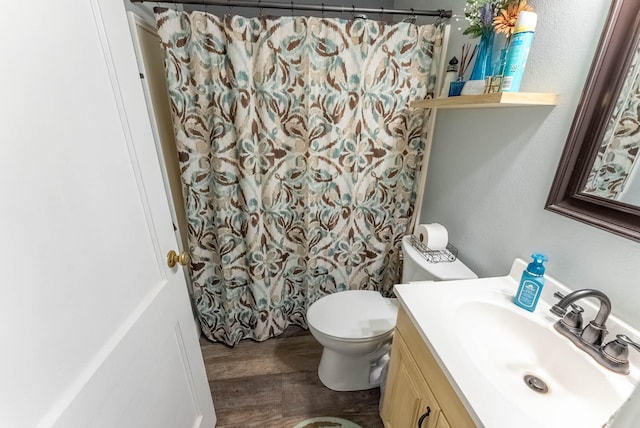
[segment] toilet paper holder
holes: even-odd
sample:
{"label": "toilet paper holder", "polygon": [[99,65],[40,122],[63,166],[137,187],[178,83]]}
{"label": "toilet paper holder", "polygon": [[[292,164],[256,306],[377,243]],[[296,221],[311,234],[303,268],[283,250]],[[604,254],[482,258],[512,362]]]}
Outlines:
{"label": "toilet paper holder", "polygon": [[455,261],[457,259],[458,251],[452,244],[448,243],[446,249],[440,250],[433,250],[429,248],[414,235],[411,235],[409,241],[410,245],[424,258],[430,263],[451,262]]}

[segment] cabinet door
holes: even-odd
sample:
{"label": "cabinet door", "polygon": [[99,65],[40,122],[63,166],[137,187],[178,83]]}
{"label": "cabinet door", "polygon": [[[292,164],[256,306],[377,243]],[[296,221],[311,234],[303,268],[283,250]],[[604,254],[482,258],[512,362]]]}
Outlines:
{"label": "cabinet door", "polygon": [[426,382],[419,371],[400,334],[395,334],[389,372],[382,410],[382,417],[386,428],[436,428],[440,410]]}
{"label": "cabinet door", "polygon": [[451,428],[451,426],[448,422],[444,415],[445,414],[441,412],[438,419],[436,426],[436,428]]}

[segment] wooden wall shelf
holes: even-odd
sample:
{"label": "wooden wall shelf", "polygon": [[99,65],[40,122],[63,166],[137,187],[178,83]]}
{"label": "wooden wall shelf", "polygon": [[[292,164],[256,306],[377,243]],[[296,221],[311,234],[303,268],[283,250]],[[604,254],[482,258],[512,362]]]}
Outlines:
{"label": "wooden wall shelf", "polygon": [[557,104],[558,95],[554,93],[535,93],[513,92],[501,92],[497,93],[438,98],[414,101],[410,103],[410,107],[415,108],[434,108],[443,109],[466,108],[489,108],[504,107],[527,106],[552,106]]}

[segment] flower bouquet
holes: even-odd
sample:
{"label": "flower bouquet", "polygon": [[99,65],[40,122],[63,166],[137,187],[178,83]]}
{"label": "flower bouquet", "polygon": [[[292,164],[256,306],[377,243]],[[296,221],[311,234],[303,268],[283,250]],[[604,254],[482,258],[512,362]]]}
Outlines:
{"label": "flower bouquet", "polygon": [[[493,59],[493,45],[496,32],[504,34],[506,39],[506,45],[502,52],[500,64],[504,63],[503,58],[514,30],[515,24],[519,13],[524,10],[529,11],[533,10],[531,6],[527,4],[527,0],[467,0],[465,6],[465,16],[469,23],[463,34],[476,38],[480,37],[480,43],[474,66],[469,80],[482,80],[494,74]],[[502,70],[498,69],[496,74],[501,74]]]}

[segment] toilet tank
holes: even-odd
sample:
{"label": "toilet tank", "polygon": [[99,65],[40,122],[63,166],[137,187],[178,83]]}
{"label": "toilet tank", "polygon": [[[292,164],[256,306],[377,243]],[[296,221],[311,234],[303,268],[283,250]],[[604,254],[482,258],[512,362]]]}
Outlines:
{"label": "toilet tank", "polygon": [[427,261],[410,243],[410,236],[405,236],[402,241],[403,263],[402,283],[406,283],[418,281],[438,281],[449,280],[470,279],[477,278],[477,275],[472,271],[458,259],[452,262],[443,262],[435,263]]}

